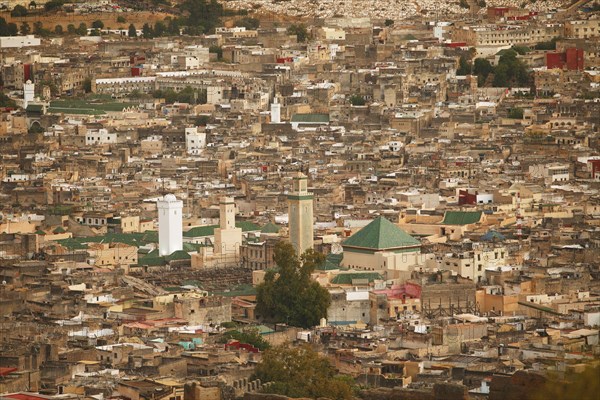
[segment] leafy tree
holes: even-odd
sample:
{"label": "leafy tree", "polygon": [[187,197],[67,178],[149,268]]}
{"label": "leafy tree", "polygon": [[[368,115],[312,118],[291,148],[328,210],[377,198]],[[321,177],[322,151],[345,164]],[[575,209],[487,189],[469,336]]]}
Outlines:
{"label": "leafy tree", "polygon": [[363,96],[356,94],[354,95],[352,95],[349,99],[350,103],[354,106],[364,106],[366,103],[366,101]]}
{"label": "leafy tree", "polygon": [[472,66],[469,62],[465,56],[461,56],[459,60],[459,66],[457,70],[456,74],[461,76],[465,75],[469,75],[471,72]]}
{"label": "leafy tree", "polygon": [[119,23],[126,23],[126,20],[124,16],[118,16],[116,20],[118,24]]}
{"label": "leafy tree", "polygon": [[531,51],[532,50],[528,47],[526,46],[522,46],[514,45],[510,48],[519,54],[520,55],[524,55]]}
{"label": "leafy tree", "polygon": [[477,3],[480,8],[486,8],[487,6],[486,1],[484,0],[479,0],[478,3]]}
{"label": "leafy tree", "polygon": [[470,7],[467,1],[468,0],[460,0],[459,2],[459,6],[466,9],[469,9]]}
{"label": "leafy tree", "polygon": [[22,17],[27,15],[28,13],[28,11],[24,6],[20,5],[16,5],[11,12],[11,17]]}
{"label": "leafy tree", "polygon": [[239,27],[244,27],[248,30],[255,30],[259,28],[260,24],[260,20],[256,18],[250,17],[245,17],[240,19],[235,22],[235,25]]}
{"label": "leafy tree", "polygon": [[6,21],[3,17],[0,17],[0,36],[9,36],[8,33],[9,33],[8,29],[8,25]]}
{"label": "leafy tree", "polygon": [[223,56],[223,52],[222,47],[213,45],[209,47],[209,53],[213,53],[217,54],[217,58],[218,60],[222,60]]}
{"label": "leafy tree", "polygon": [[477,75],[478,79],[478,85],[483,86],[489,75],[494,69],[490,62],[486,59],[480,58],[475,58],[473,65],[473,74]]}
{"label": "leafy tree", "polygon": [[134,24],[130,24],[128,28],[128,36],[131,37],[137,37],[137,32],[136,28]]}
{"label": "leafy tree", "polygon": [[231,330],[224,333],[221,339],[221,343],[226,343],[232,340],[236,340],[242,343],[248,344],[259,349],[259,350],[263,351],[269,348],[270,345],[259,332],[257,328],[247,328],[242,330]]}
{"label": "leafy tree", "polygon": [[394,25],[394,20],[390,19],[386,19],[384,22],[384,24],[386,27],[390,27],[390,26]]}
{"label": "leafy tree", "polygon": [[88,78],[85,78],[82,84],[84,89],[85,93],[90,93],[92,89],[92,82],[90,77],[86,77]]}
{"label": "leafy tree", "polygon": [[534,46],[536,50],[556,50],[556,42],[561,38],[557,37],[555,37],[549,41],[543,42],[541,42]]}
{"label": "leafy tree", "polygon": [[195,119],[194,124],[197,126],[206,126],[211,121],[211,117],[207,115],[200,115]]}
{"label": "leafy tree", "polygon": [[594,366],[589,366],[581,373],[576,373],[572,372],[566,373],[564,378],[562,379],[557,376],[550,376],[542,386],[531,395],[532,400],[555,399],[567,399],[590,400],[594,400],[598,399],[598,393],[600,393],[600,368],[599,364]]}
{"label": "leafy tree", "polygon": [[299,43],[305,42],[308,36],[308,34],[306,26],[302,24],[292,24],[288,29],[288,34],[292,35],[296,35],[297,39]]}
{"label": "leafy tree", "polygon": [[104,27],[104,23],[100,20],[94,20],[91,27],[94,29],[103,29]]}
{"label": "leafy tree", "polygon": [[164,35],[167,31],[167,27],[163,22],[159,21],[157,21],[154,25],[153,29],[154,31],[154,36],[156,37],[160,37]]}
{"label": "leafy tree", "polygon": [[521,119],[523,118],[523,114],[524,112],[522,108],[516,107],[514,107],[510,109],[508,113],[508,118],[515,119]]}
{"label": "leafy tree", "polygon": [[335,370],[327,358],[321,356],[307,345],[299,347],[292,347],[280,346],[267,350],[263,355],[261,362],[257,365],[253,379],[259,379],[263,382],[272,382],[265,391],[271,393],[292,397],[347,399],[352,399],[352,389],[347,380],[335,375]]}
{"label": "leafy tree", "polygon": [[60,9],[64,4],[65,1],[63,0],[52,0],[44,4],[44,10],[48,12]]}
{"label": "leafy tree", "polygon": [[64,33],[62,25],[56,25],[54,29],[54,33],[58,35],[62,35]]}
{"label": "leafy tree", "polygon": [[151,38],[154,36],[153,31],[153,30],[149,24],[147,23],[145,23],[142,28],[142,37],[147,38]]}
{"label": "leafy tree", "polygon": [[16,107],[16,102],[5,94],[6,93],[0,92],[0,107],[10,107],[12,108]]}
{"label": "leafy tree", "polygon": [[186,20],[186,24],[190,29],[186,30],[191,34],[202,33],[209,33],[214,31],[215,27],[221,24],[221,18],[223,14],[223,6],[216,0],[186,0],[181,3],[180,8],[189,15]]}
{"label": "leafy tree", "polygon": [[67,27],[67,32],[70,34],[75,34],[76,32],[76,28],[74,24],[68,24]]}
{"label": "leafy tree", "polygon": [[531,78],[526,66],[521,60],[517,58],[517,51],[509,49],[502,52],[497,66],[494,70],[494,76],[493,85],[496,87],[508,87],[512,85],[526,86],[530,84]]}
{"label": "leafy tree", "polygon": [[51,32],[43,27],[43,23],[40,21],[35,21],[33,25],[33,33],[40,36],[48,36],[50,33]]}
{"label": "leafy tree", "polygon": [[84,22],[80,23],[75,33],[81,36],[83,36],[87,35],[87,26]]}
{"label": "leafy tree", "polygon": [[292,326],[309,327],[317,325],[322,317],[326,317],[328,308],[331,302],[329,292],[320,286],[318,282],[312,280],[310,276],[317,266],[324,262],[324,256],[311,250],[307,251],[299,258],[290,242],[281,242],[276,245],[274,252],[274,259],[278,268],[277,272],[272,270],[267,272],[263,283],[257,286],[257,304],[256,309],[257,313],[267,320],[278,322],[285,322]]}
{"label": "leafy tree", "polygon": [[19,30],[22,35],[26,35],[30,33],[31,32],[31,28],[29,24],[27,22],[23,22],[20,27]]}
{"label": "leafy tree", "polygon": [[16,36],[18,33],[18,28],[16,24],[11,22],[7,24],[8,34],[8,36]]}
{"label": "leafy tree", "polygon": [[29,3],[29,9],[36,9],[37,7],[37,3],[33,0]]}

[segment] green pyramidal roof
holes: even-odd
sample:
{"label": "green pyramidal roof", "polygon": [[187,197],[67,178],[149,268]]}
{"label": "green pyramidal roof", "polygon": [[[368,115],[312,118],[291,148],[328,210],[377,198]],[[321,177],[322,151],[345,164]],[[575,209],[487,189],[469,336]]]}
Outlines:
{"label": "green pyramidal roof", "polygon": [[416,246],[420,245],[421,243],[384,217],[379,217],[367,225],[343,242],[343,247],[353,247],[380,250]]}

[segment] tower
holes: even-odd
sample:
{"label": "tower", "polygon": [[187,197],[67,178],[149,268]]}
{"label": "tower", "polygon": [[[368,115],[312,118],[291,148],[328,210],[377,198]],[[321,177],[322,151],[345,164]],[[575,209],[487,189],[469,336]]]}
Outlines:
{"label": "tower", "polygon": [[308,192],[308,180],[306,176],[299,172],[297,176],[293,178],[293,191],[288,194],[289,235],[291,243],[299,256],[305,251],[313,248],[313,194]]}
{"label": "tower", "polygon": [[162,199],[157,201],[159,232],[159,256],[167,256],[175,252],[183,249],[182,234],[182,216],[183,202],[179,200],[172,194],[167,194]]}
{"label": "tower", "polygon": [[281,104],[278,103],[278,99],[279,98],[275,97],[273,102],[271,105],[271,123],[280,123],[281,121]]}
{"label": "tower", "polygon": [[223,255],[228,254],[234,255],[238,253],[240,245],[242,244],[242,229],[235,226],[235,215],[236,215],[234,198],[229,197],[222,197],[220,201],[220,224],[219,228],[215,229],[215,238],[214,253]]}
{"label": "tower", "polygon": [[27,80],[23,87],[24,87],[24,95],[23,108],[27,108],[28,104],[34,100],[35,92],[35,84],[30,81],[32,80]]}

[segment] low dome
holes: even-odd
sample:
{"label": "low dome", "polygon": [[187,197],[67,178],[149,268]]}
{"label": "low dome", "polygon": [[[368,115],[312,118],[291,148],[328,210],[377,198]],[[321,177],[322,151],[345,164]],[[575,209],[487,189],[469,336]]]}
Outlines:
{"label": "low dome", "polygon": [[170,202],[177,201],[176,196],[172,194],[168,194],[164,196],[163,200],[166,201]]}

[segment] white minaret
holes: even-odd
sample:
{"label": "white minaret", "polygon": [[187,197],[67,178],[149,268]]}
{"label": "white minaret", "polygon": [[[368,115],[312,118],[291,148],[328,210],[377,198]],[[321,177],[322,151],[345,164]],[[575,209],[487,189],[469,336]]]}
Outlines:
{"label": "white minaret", "polygon": [[23,108],[27,108],[28,104],[34,100],[35,90],[35,84],[30,81],[32,80],[28,80],[24,85],[24,95]]}
{"label": "white minaret", "polygon": [[234,198],[229,197],[222,197],[220,201],[220,224],[219,228],[215,229],[215,237],[214,254],[237,254],[242,243],[242,229],[235,226],[235,215],[236,215]]}
{"label": "white minaret", "polygon": [[278,98],[276,97],[275,96],[274,101],[271,105],[271,123],[280,123],[281,121],[280,116],[281,118],[281,104],[278,103]]}
{"label": "white minaret", "polygon": [[307,250],[313,248],[313,194],[308,191],[308,181],[306,176],[299,172],[297,176],[293,178],[293,191],[288,194],[289,233],[291,242],[298,256],[299,256]]}
{"label": "white minaret", "polygon": [[172,194],[166,194],[163,199],[157,201],[159,232],[159,256],[166,256],[171,254],[176,251],[183,249],[182,234],[182,216],[183,202],[179,200]]}

